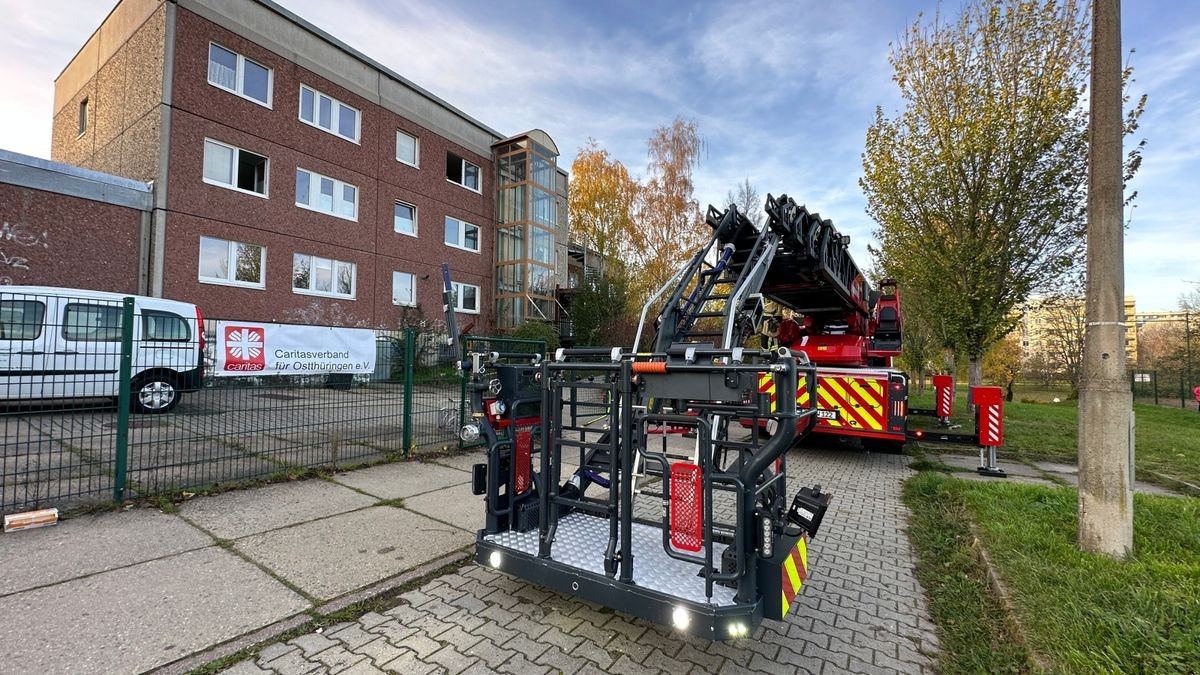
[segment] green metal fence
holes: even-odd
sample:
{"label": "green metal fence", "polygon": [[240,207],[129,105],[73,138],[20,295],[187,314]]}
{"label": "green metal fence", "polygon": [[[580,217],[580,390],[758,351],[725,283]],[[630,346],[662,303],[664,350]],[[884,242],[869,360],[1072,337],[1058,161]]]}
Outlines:
{"label": "green metal fence", "polygon": [[1135,401],[1182,408],[1193,408],[1197,406],[1194,391],[1195,387],[1200,385],[1200,378],[1189,378],[1185,370],[1174,371],[1154,370],[1130,370],[1129,375],[1130,387]]}
{"label": "green metal fence", "polygon": [[[312,469],[341,469],[403,458],[417,448],[458,448],[457,432],[462,422],[462,379],[456,367],[460,352],[446,345],[445,336],[407,331],[375,331],[375,367],[373,373],[336,374],[213,376],[216,320],[133,304],[133,299],[21,295],[0,291],[0,434],[0,513],[54,506],[70,508],[242,481],[274,478]],[[474,350],[500,339],[471,336],[467,342]],[[503,340],[505,350],[525,341]],[[201,381],[196,372],[203,361],[205,374]]]}

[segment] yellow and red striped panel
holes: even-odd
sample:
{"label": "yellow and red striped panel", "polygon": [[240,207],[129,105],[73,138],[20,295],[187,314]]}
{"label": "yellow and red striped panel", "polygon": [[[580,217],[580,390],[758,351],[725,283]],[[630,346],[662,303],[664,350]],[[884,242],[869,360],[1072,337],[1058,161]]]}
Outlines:
{"label": "yellow and red striped panel", "polygon": [[800,539],[784,561],[781,572],[782,604],[782,617],[786,617],[792,602],[801,589],[804,581],[807,577],[807,547],[808,537],[806,533]]}
{"label": "yellow and red striped panel", "polygon": [[[828,375],[818,373],[817,402],[819,409],[839,411],[837,419],[819,419],[820,425],[836,429],[849,429],[883,431],[886,426],[886,380],[882,378],[860,377],[849,375]],[[775,410],[776,396],[776,387],[772,376],[765,374],[759,378],[759,392],[769,394],[771,410]],[[800,380],[797,392],[797,405],[801,408],[809,407],[809,395],[805,380]]]}

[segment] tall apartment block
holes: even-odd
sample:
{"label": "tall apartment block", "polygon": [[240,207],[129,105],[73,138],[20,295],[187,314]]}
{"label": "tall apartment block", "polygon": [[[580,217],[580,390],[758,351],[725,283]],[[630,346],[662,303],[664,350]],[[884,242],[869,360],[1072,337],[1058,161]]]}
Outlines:
{"label": "tall apartment block", "polygon": [[558,147],[543,130],[505,136],[270,0],[121,0],[55,81],[52,160],[153,183],[152,217],[143,220],[136,265],[140,291],[199,303],[207,316],[390,327],[441,316],[441,263],[450,263],[460,325],[483,331],[513,328],[527,319],[555,319],[554,289],[567,283],[566,173],[557,167]]}

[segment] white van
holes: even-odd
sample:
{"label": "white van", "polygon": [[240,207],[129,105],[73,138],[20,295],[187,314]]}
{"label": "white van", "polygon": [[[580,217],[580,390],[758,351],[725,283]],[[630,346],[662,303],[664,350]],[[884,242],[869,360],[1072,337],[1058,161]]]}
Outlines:
{"label": "white van", "polygon": [[[114,398],[119,395],[122,307],[123,294],[52,287],[20,286],[0,286],[0,401],[9,402],[47,399]],[[137,413],[167,413],[177,405],[183,392],[199,390],[203,378],[204,326],[198,307],[189,303],[135,295],[133,336],[131,410]]]}

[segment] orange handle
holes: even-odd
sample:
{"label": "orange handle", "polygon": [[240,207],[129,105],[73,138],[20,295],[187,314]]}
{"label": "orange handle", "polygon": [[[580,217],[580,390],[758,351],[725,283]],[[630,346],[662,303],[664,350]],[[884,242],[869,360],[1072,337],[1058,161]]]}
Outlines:
{"label": "orange handle", "polygon": [[632,371],[635,373],[652,373],[663,374],[667,372],[667,362],[634,362],[632,365]]}

